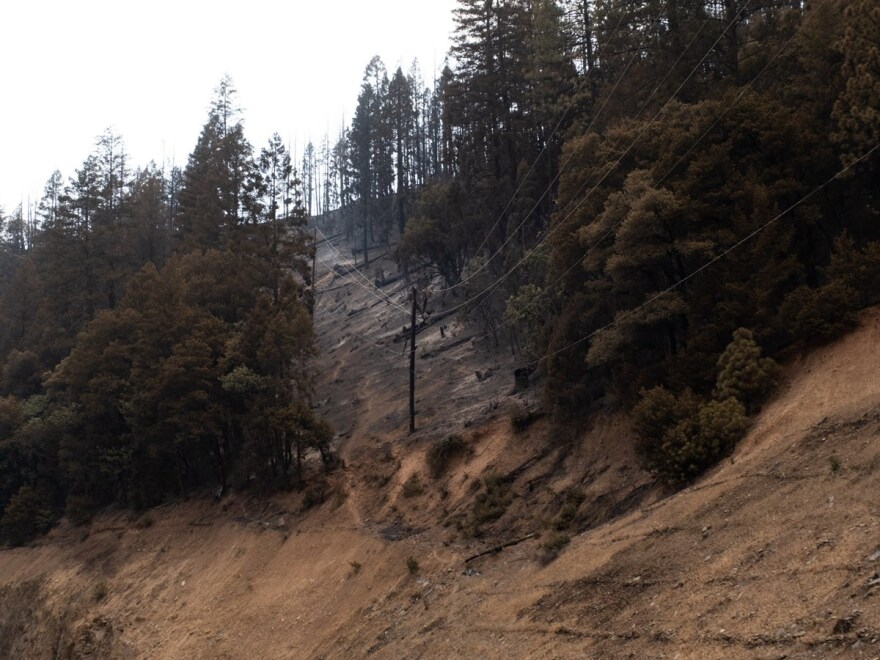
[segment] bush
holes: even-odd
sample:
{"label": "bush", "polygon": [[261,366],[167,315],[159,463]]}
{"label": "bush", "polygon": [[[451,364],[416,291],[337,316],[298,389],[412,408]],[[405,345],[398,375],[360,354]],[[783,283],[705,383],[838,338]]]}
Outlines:
{"label": "bush", "polygon": [[518,403],[514,403],[510,406],[509,413],[509,417],[511,425],[515,432],[523,432],[536,418],[535,414],[522,404]]}
{"label": "bush", "polygon": [[678,398],[660,387],[643,393],[643,398],[633,411],[634,427],[640,438],[640,450],[645,457],[648,468],[657,473],[663,481],[672,484],[680,484],[693,479],[729,452],[744,433],[748,425],[745,408],[737,399],[730,397],[722,401],[712,401],[701,403],[688,390]]}
{"label": "bush", "polygon": [[585,499],[585,495],[580,491],[572,489],[564,493],[564,501],[557,516],[552,522],[553,527],[557,530],[561,531],[569,527],[575,520],[580,506]]}
{"label": "bush", "polygon": [[23,485],[9,501],[0,520],[0,535],[13,545],[21,545],[35,536],[48,530],[53,522],[53,514],[50,500],[46,493],[27,485]]}
{"label": "bush", "polygon": [[451,435],[446,438],[435,441],[429,449],[426,456],[426,460],[429,473],[433,479],[438,479],[446,470],[449,464],[454,457],[463,452],[466,446],[461,437],[457,435]]}
{"label": "bush", "polygon": [[424,490],[419,477],[418,473],[413,473],[404,483],[402,489],[402,495],[407,498],[415,497],[423,494]]}
{"label": "bush", "polygon": [[552,534],[541,546],[546,550],[552,552],[557,553],[570,542],[570,537],[566,534]]}
{"label": "bush", "polygon": [[418,574],[420,567],[418,561],[414,558],[410,556],[407,560],[407,568],[410,574]]}
{"label": "bush", "polygon": [[99,602],[105,599],[108,591],[105,582],[99,582],[94,586],[93,591],[93,595],[95,602]]}
{"label": "bush", "polygon": [[723,401],[709,401],[698,408],[696,414],[685,418],[663,435],[662,459],[655,467],[662,478],[669,483],[680,484],[691,480],[713,465],[728,452],[743,435],[748,425],[748,419],[741,403],[732,397]]}
{"label": "bush", "polygon": [[561,551],[570,541],[570,537],[565,534],[554,534],[544,541],[539,548],[537,559],[542,566],[546,566],[556,559]]}
{"label": "bush", "polygon": [[324,503],[326,501],[328,493],[328,484],[324,481],[319,481],[308,486],[304,491],[301,509],[304,511]]}
{"label": "bush", "polygon": [[475,526],[498,519],[504,514],[512,499],[509,494],[510,488],[510,481],[499,475],[490,475],[483,480],[484,490],[476,496],[472,509],[472,521]]}
{"label": "bush", "polygon": [[695,408],[693,397],[677,397],[660,385],[659,387],[641,391],[641,400],[632,411],[632,421],[634,429],[645,445],[644,449],[650,453],[651,447],[668,429],[693,412]]}
{"label": "bush", "polygon": [[733,339],[720,357],[717,364],[718,370],[715,391],[715,398],[722,401],[732,397],[738,400],[750,411],[755,410],[776,384],[779,372],[779,368],[776,362],[770,358],[761,356],[761,349],[754,340],[752,332],[744,328],[740,328],[733,333]]}

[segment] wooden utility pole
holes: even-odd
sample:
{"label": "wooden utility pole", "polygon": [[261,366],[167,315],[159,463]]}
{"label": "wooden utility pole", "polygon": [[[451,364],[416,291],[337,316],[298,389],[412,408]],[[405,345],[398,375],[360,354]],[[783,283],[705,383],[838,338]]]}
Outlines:
{"label": "wooden utility pole", "polygon": [[410,425],[410,433],[415,432],[415,368],[416,348],[415,344],[416,338],[416,315],[417,293],[416,288],[413,286],[412,293],[411,335],[410,338],[410,374],[409,397]]}

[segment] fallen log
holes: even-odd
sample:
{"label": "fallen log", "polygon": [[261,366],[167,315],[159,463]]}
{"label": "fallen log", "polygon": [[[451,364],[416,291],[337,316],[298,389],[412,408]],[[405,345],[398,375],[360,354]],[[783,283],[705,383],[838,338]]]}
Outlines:
{"label": "fallen log", "polygon": [[509,547],[514,546],[538,536],[538,533],[532,533],[522,537],[502,544],[468,557],[464,562],[466,564],[481,557],[492,554],[496,554]]}

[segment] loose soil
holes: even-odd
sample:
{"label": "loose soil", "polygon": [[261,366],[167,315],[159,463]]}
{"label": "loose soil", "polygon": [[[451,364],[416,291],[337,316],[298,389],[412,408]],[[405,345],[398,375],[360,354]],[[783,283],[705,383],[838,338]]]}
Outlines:
{"label": "loose soil", "polygon": [[[323,502],[305,510],[302,492],[264,498],[237,492],[217,503],[206,497],[161,507],[139,517],[120,511],[107,511],[84,528],[63,523],[31,547],[0,550],[0,658],[319,658],[380,657],[874,658],[880,656],[880,325],[879,311],[866,311],[857,330],[829,346],[790,359],[780,388],[731,457],[687,489],[670,494],[639,468],[626,418],[598,411],[589,428],[567,429],[540,416],[526,431],[513,432],[507,411],[513,403],[541,412],[534,389],[513,395],[515,357],[480,329],[448,319],[419,333],[417,341],[417,432],[408,434],[408,347],[398,338],[408,321],[407,286],[399,279],[372,293],[366,280],[357,285],[346,249],[322,243],[317,316],[321,352],[316,403],[335,428],[343,467],[325,477],[314,464],[311,477],[326,480]],[[433,441],[458,433],[465,445],[437,479],[431,478],[424,458]],[[389,279],[395,266],[377,252],[367,278]],[[531,534],[530,539],[466,563],[467,557]],[[436,315],[456,299],[429,301]]]}

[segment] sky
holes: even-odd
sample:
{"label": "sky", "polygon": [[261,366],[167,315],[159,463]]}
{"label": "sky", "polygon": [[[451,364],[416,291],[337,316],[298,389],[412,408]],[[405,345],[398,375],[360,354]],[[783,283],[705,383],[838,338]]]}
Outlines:
{"label": "sky", "polygon": [[300,150],[310,137],[316,145],[326,131],[335,137],[344,119],[350,124],[364,70],[373,55],[381,56],[390,74],[400,65],[406,73],[415,57],[419,60],[423,78],[430,83],[448,51],[455,0],[249,0],[245,2],[188,0],[138,2],[95,0],[1,0],[0,11],[0,205],[8,215],[19,203],[38,200],[51,173],[57,168],[67,180],[92,151],[96,138],[108,128],[122,136],[133,168],[152,161],[184,165],[203,125],[213,92],[224,73],[230,75],[237,90],[247,137],[258,150],[275,131]]}

